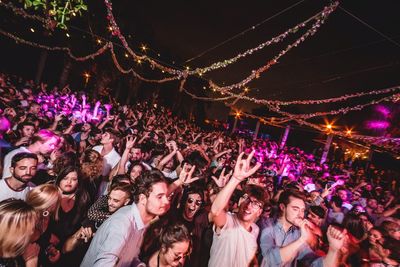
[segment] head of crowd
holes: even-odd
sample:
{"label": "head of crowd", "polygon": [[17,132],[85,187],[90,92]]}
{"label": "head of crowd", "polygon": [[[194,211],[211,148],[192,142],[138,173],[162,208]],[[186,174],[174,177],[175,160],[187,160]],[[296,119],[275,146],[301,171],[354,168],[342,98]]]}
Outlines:
{"label": "head of crowd", "polygon": [[0,266],[245,266],[400,266],[400,229],[399,172],[378,168],[370,162],[334,155],[321,164],[319,150],[309,153],[297,147],[291,147],[270,139],[256,139],[251,136],[225,132],[220,129],[204,129],[187,120],[176,116],[156,98],[128,105],[120,104],[109,95],[105,97],[88,97],[89,93],[34,83],[12,75],[0,74],[0,153],[1,157],[0,202]]}

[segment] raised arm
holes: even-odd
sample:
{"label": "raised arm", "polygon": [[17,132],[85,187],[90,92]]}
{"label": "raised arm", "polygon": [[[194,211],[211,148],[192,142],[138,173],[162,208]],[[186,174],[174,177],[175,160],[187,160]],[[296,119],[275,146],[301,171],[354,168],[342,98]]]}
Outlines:
{"label": "raised arm", "polygon": [[247,158],[248,159],[243,160],[244,151],[239,155],[235,166],[233,176],[225,186],[218,194],[212,205],[211,210],[211,218],[214,223],[217,227],[221,228],[225,225],[227,217],[225,209],[233,192],[238,185],[247,178],[254,174],[260,167],[260,162],[251,168],[250,163],[255,151],[252,151]]}

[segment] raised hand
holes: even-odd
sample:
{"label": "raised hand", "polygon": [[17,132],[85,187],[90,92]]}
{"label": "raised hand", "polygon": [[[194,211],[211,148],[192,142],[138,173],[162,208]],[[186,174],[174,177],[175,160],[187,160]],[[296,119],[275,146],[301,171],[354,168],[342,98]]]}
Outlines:
{"label": "raised hand", "polygon": [[344,245],[346,233],[346,229],[342,230],[340,230],[336,228],[333,226],[329,226],[327,231],[327,235],[329,244],[329,249],[332,249],[337,251],[341,249]]}
{"label": "raised hand", "polygon": [[223,169],[219,177],[219,178],[212,176],[213,181],[214,180],[218,187],[223,188],[229,180],[232,174],[232,171],[228,172],[230,173],[225,174],[225,168],[223,168]]}
{"label": "raised hand", "polygon": [[132,149],[135,143],[136,143],[136,139],[138,138],[135,137],[129,136],[126,138],[126,142],[125,149],[128,150]]}
{"label": "raised hand", "polygon": [[234,170],[233,176],[231,176],[237,180],[242,181],[247,178],[254,174],[261,166],[261,165],[258,161],[256,165],[252,167],[250,166],[251,160],[252,159],[255,152],[254,150],[248,155],[247,159],[243,160],[242,157],[243,159],[244,152],[240,153],[240,155],[238,156]]}
{"label": "raised hand", "polygon": [[195,181],[199,180],[199,177],[194,177],[192,178],[193,173],[195,169],[195,166],[192,166],[190,170],[188,172],[187,168],[188,170],[186,163],[185,163],[181,171],[179,176],[179,180],[180,180],[182,184],[186,185],[190,184]]}

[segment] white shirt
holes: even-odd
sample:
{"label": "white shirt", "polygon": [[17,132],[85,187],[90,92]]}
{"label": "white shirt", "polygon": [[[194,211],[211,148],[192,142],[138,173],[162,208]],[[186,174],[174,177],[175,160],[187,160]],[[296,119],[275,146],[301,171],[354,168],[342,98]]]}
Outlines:
{"label": "white shirt", "polygon": [[[104,161],[102,173],[103,176],[108,176],[113,168],[117,165],[121,158],[121,156],[117,153],[115,149],[113,148],[110,152],[103,156]],[[101,154],[103,147],[103,145],[100,145],[93,147],[93,149]]]}
{"label": "white shirt", "polygon": [[22,146],[22,147],[16,149],[11,151],[6,155],[4,159],[3,170],[2,178],[8,178],[12,176],[10,171],[11,163],[13,156],[19,153],[27,152],[28,153],[32,153],[27,148]]}
{"label": "white shirt", "polygon": [[8,184],[6,181],[8,179],[0,179],[0,201],[2,201],[11,198],[20,199],[25,201],[28,193],[31,189],[35,187],[35,185],[34,184],[29,182],[27,187],[22,190],[18,191],[13,190]]}
{"label": "white shirt", "polygon": [[240,223],[236,214],[227,212],[227,221],[222,229],[214,229],[213,243],[210,252],[210,259],[208,265],[210,267],[238,267],[249,266],[256,253],[258,247],[257,240],[259,232],[259,228],[254,222],[251,226],[251,232],[247,231]]}

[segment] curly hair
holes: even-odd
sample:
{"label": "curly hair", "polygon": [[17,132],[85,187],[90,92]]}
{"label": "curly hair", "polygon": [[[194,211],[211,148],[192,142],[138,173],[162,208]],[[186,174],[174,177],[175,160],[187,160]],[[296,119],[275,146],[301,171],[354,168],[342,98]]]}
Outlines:
{"label": "curly hair", "polygon": [[88,179],[91,181],[98,178],[101,175],[103,166],[103,158],[100,153],[94,150],[90,149],[89,149],[84,152],[84,153],[82,157],[81,172],[83,180],[84,179]]}

